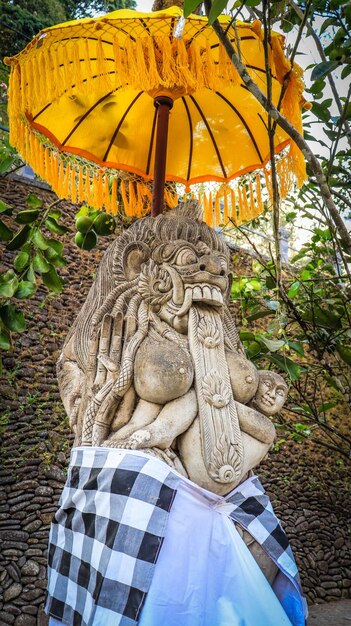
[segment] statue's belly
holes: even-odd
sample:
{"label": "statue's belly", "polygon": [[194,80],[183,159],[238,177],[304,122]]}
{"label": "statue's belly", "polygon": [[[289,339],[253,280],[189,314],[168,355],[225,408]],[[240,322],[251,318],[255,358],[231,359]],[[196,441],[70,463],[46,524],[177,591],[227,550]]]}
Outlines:
{"label": "statue's belly", "polygon": [[194,375],[194,368],[189,354],[179,346],[165,339],[160,338],[156,341],[150,338],[146,338],[141,345],[136,355],[134,367],[134,385],[136,392],[140,398],[149,402],[160,404],[165,404],[187,393],[193,383]]}
{"label": "statue's belly", "polygon": [[177,439],[180,458],[190,480],[202,487],[219,495],[226,495],[247,478],[249,471],[258,465],[267,454],[272,444],[263,443],[252,437],[245,432],[241,432],[243,447],[243,462],[241,474],[233,481],[228,483],[222,484],[211,479],[206,469],[203,459],[203,457],[199,420],[197,417],[188,430]]}

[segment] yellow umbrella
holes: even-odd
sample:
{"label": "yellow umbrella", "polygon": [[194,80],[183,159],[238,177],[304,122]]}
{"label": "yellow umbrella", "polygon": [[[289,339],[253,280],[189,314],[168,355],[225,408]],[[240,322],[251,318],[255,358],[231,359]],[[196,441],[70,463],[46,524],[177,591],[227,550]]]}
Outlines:
{"label": "yellow umbrella", "polygon": [[[210,181],[228,183],[236,177],[264,168],[269,160],[267,114],[243,84],[206,18],[194,15],[186,20],[182,30],[182,12],[178,7],[150,14],[123,9],[95,19],[76,20],[45,29],[18,55],[5,61],[11,65],[10,98],[10,140],[37,173],[48,181],[59,196],[85,202],[113,213],[117,212],[117,179],[123,177],[122,194],[129,214],[141,215],[145,210],[145,200],[150,193],[148,182],[154,180],[153,214],[162,210],[164,180],[183,183],[188,191],[192,184]],[[301,131],[302,80],[300,67],[291,67],[283,52],[284,37],[273,32],[269,51],[272,76],[273,104],[278,104],[284,80],[289,80],[282,104],[282,112]],[[261,24],[257,21],[251,24],[239,22],[228,29],[228,35],[238,49],[252,76],[263,91],[267,92]],[[239,223],[255,216],[263,209],[258,178],[237,191],[221,189],[217,198],[217,222],[219,195],[224,194],[226,211]],[[300,184],[305,176],[304,160],[293,141],[278,127],[275,138],[275,152],[285,151],[279,165],[279,177],[283,194],[295,180]],[[205,213],[208,222],[213,224],[212,199],[208,199]],[[221,16],[220,23],[227,28],[230,16]]]}

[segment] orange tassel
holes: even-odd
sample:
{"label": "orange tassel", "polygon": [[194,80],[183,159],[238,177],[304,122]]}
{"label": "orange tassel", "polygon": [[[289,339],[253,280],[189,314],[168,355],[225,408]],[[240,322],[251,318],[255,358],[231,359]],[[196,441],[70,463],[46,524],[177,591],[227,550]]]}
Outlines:
{"label": "orange tassel", "polygon": [[237,224],[239,225],[246,221],[245,210],[243,198],[243,195],[241,187],[238,187],[238,193],[239,207]]}
{"label": "orange tassel", "polygon": [[111,199],[109,187],[109,178],[107,174],[106,173],[104,177],[103,190],[103,203],[105,207],[106,212],[109,214],[111,213]]}
{"label": "orange tassel", "polygon": [[222,222],[220,208],[220,192],[218,192],[216,193],[215,202],[215,226],[218,227]]}
{"label": "orange tassel", "polygon": [[257,173],[256,178],[256,193],[258,209],[258,213],[262,213],[264,209],[262,198],[261,182],[260,177]]}
{"label": "orange tassel", "polygon": [[84,185],[83,171],[82,166],[79,167],[78,182],[78,200],[79,202],[83,202],[85,200]]}
{"label": "orange tassel", "polygon": [[154,43],[153,38],[149,37],[144,37],[144,45],[145,57],[147,60],[148,74],[150,89],[158,87],[161,83],[161,77],[160,77],[156,60],[155,55]]}
{"label": "orange tassel", "polygon": [[257,208],[255,204],[255,202],[253,190],[253,185],[251,180],[250,179],[249,185],[250,205],[250,213],[252,218],[253,218],[257,216]]}
{"label": "orange tassel", "polygon": [[99,178],[99,174],[96,170],[93,175],[92,184],[92,206],[97,207],[98,205],[98,196]]}
{"label": "orange tassel", "polygon": [[129,191],[129,214],[132,216],[137,215],[137,202],[135,194],[134,182],[133,181],[129,181],[128,189]]}
{"label": "orange tassel", "polygon": [[70,194],[72,202],[75,204],[77,203],[77,195],[76,176],[76,172],[75,168],[72,168],[71,178],[70,183]]}
{"label": "orange tassel", "polygon": [[127,194],[125,181],[122,178],[120,185],[120,190],[122,198],[122,201],[124,209],[125,215],[129,216],[129,205],[128,198]]}
{"label": "orange tassel", "polygon": [[228,208],[228,199],[227,190],[225,190],[224,195],[224,204],[223,219],[224,225],[227,225],[228,221],[228,217],[229,213]]}
{"label": "orange tassel", "polygon": [[248,221],[251,219],[250,210],[248,202],[247,192],[245,186],[242,191],[243,197],[244,208],[245,214],[245,220]]}
{"label": "orange tassel", "polygon": [[88,170],[86,170],[85,175],[85,199],[89,206],[92,206],[93,202],[92,191],[92,184]]}
{"label": "orange tassel", "polygon": [[63,194],[63,187],[64,171],[64,167],[63,162],[61,159],[58,165],[58,175],[56,187],[55,191],[61,198]]}
{"label": "orange tassel", "polygon": [[104,201],[103,192],[103,174],[102,170],[99,170],[97,178],[97,208],[102,209],[103,207],[103,199]]}
{"label": "orange tassel", "polygon": [[230,216],[232,221],[236,224],[237,220],[236,201],[236,196],[235,191],[232,187],[230,191],[231,193],[231,214]]}
{"label": "orange tassel", "polygon": [[117,179],[113,178],[112,182],[111,195],[111,211],[112,215],[117,215],[118,213],[118,208],[117,187]]}
{"label": "orange tassel", "polygon": [[[64,198],[69,198],[70,194],[69,189],[71,181],[71,167],[69,163],[68,163],[64,171],[63,187],[62,194]],[[71,184],[71,188],[72,190],[72,186]]]}

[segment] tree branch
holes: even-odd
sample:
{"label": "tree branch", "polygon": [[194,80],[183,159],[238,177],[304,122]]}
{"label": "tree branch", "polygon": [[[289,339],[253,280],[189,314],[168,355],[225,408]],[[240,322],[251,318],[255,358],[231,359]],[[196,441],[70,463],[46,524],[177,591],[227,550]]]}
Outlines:
{"label": "tree branch", "polygon": [[[223,30],[218,20],[215,20],[212,25],[220,41],[223,45],[232,62],[249,91],[258,101],[268,113],[296,144],[302,152],[315,177],[325,204],[334,222],[341,240],[345,248],[351,254],[351,237],[342,219],[334,202],[325,176],[322,168],[318,160],[305,140],[296,129],[277,109],[273,104],[270,104],[266,96],[253,81],[246,68],[240,59],[228,37],[224,34]],[[207,16],[211,7],[211,0],[206,0],[205,5]]]}

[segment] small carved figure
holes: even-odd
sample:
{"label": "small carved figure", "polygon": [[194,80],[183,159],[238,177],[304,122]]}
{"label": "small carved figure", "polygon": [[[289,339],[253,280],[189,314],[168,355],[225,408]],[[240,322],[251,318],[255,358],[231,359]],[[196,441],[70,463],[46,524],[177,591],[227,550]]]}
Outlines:
{"label": "small carved figure", "polygon": [[287,398],[288,388],[284,380],[279,374],[265,370],[259,370],[259,382],[257,391],[251,402],[251,405],[266,416],[272,416],[279,412],[282,408]]}

